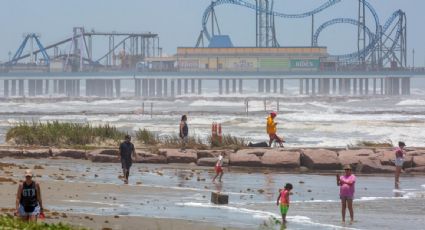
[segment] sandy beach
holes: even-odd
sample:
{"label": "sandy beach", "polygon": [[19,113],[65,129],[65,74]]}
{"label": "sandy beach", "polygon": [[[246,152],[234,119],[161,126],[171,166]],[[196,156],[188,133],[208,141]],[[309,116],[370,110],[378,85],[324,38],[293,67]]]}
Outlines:
{"label": "sandy beach", "polygon": [[[1,158],[0,170],[1,189],[0,194],[0,207],[3,213],[11,213],[13,209],[17,186],[26,168],[34,169],[35,179],[41,184],[43,200],[47,211],[46,222],[63,222],[93,229],[259,229],[264,222],[269,222],[271,218],[279,218],[279,213],[275,205],[277,190],[288,180],[295,185],[292,205],[288,218],[289,222],[288,229],[336,229],[346,227],[350,229],[395,229],[407,225],[395,218],[396,209],[401,210],[398,216],[408,221],[409,229],[418,229],[425,224],[421,214],[425,212],[423,204],[425,197],[424,177],[420,175],[402,175],[402,189],[396,191],[392,190],[393,180],[392,175],[359,175],[355,205],[357,221],[351,226],[345,226],[340,224],[339,203],[333,173],[318,174],[314,173],[305,174],[285,172],[271,169],[235,168],[226,169],[223,183],[212,183],[213,172],[211,167],[203,167],[192,164],[167,164],[163,165],[145,164],[135,164],[132,169],[129,185],[124,185],[119,177],[121,165],[114,163],[93,163],[89,161],[63,158],[47,159],[31,159]],[[229,195],[229,205],[215,205],[209,202],[212,191],[219,191]]]}

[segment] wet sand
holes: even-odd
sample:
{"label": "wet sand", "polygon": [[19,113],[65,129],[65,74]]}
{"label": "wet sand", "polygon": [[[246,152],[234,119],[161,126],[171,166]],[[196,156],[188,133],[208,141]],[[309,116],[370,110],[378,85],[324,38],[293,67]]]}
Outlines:
{"label": "wet sand", "polygon": [[[118,177],[120,170],[119,164],[107,163],[93,163],[82,160],[60,159],[22,159],[2,158],[0,165],[0,208],[13,209],[17,186],[16,182],[23,177],[24,168],[34,169],[35,179],[41,183],[42,195],[47,212],[48,222],[61,221],[75,225],[98,229],[142,229],[178,229],[258,229],[263,222],[269,221],[270,217],[279,218],[279,213],[275,204],[278,189],[286,182],[294,183],[294,193],[291,197],[292,203],[288,218],[289,222],[288,229],[336,229],[348,227],[352,229],[418,229],[425,224],[422,215],[425,211],[425,181],[424,176],[410,176],[403,174],[401,181],[404,189],[394,192],[392,188],[393,177],[389,175],[380,176],[358,175],[358,183],[356,187],[355,213],[357,221],[351,226],[341,225],[337,185],[333,175],[286,173],[264,169],[225,169],[224,182],[214,184],[210,182],[214,175],[211,168],[187,164],[181,165],[176,164],[166,165],[135,164],[132,169],[129,185],[125,185]],[[221,191],[229,195],[230,204],[222,206],[211,204],[209,200],[212,191]]]}

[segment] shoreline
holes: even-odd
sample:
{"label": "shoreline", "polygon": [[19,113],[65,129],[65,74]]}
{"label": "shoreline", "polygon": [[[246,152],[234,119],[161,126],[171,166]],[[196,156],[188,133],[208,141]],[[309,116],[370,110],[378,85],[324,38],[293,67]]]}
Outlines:
{"label": "shoreline", "polygon": [[[224,166],[234,168],[248,169],[254,171],[274,170],[279,171],[297,173],[332,173],[337,172],[342,169],[343,165],[352,165],[354,173],[369,174],[390,174],[394,173],[394,153],[393,148],[377,147],[335,148],[246,148],[238,150],[228,149],[209,149],[205,150],[187,149],[186,153],[174,148],[168,148],[136,148],[136,158],[133,163],[143,163],[164,165],[177,163],[178,164],[187,164],[195,166],[203,166],[212,167],[215,165],[217,157],[221,154],[225,154]],[[32,158],[36,159],[45,158],[55,159],[60,158],[67,158],[90,161],[94,163],[118,163],[118,149],[113,147],[99,147],[91,146],[86,149],[75,149],[44,147],[11,146],[0,145],[0,159],[5,157],[16,158]],[[425,148],[420,148],[408,147],[405,159],[404,168],[407,173],[425,175]]]}

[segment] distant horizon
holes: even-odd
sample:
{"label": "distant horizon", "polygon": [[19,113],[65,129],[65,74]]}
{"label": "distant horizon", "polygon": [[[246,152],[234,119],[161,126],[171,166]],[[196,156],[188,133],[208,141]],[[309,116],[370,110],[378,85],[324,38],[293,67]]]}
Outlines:
{"label": "distant horizon", "polygon": [[[158,0],[153,2],[146,0],[128,0],[125,5],[111,0],[96,0],[88,2],[81,0],[67,2],[48,0],[41,2],[34,2],[30,0],[15,1],[7,0],[0,12],[0,26],[4,34],[0,48],[0,61],[5,62],[9,61],[9,52],[13,56],[23,40],[23,34],[33,32],[41,35],[40,40],[44,46],[51,44],[71,36],[73,27],[83,26],[87,30],[93,30],[107,32],[150,32],[159,34],[161,47],[164,55],[172,55],[176,53],[178,47],[194,47],[201,28],[201,19],[205,9],[210,5],[210,0]],[[401,3],[396,0],[388,0],[384,3],[377,0],[369,0],[379,14],[381,25],[388,19],[393,12],[400,9],[407,13],[408,67],[413,67],[413,48],[415,52],[415,67],[425,67],[425,32],[420,29],[425,18],[420,9],[425,9],[425,1],[413,0]],[[235,47],[255,47],[255,15],[252,10],[232,5],[221,5],[216,10],[219,25],[223,35],[229,35]],[[278,41],[282,47],[309,47],[311,43],[311,19],[284,19],[276,18],[276,29]],[[319,41],[319,46],[328,48],[328,52],[332,54],[348,53],[357,50],[357,28],[352,25],[337,25],[324,30]],[[351,1],[347,0],[315,16],[315,29],[324,22],[334,18],[357,18],[357,1]],[[296,13],[309,11],[326,2],[325,0],[319,2],[310,0],[299,0],[295,5],[293,0],[275,1],[275,11],[287,13]],[[94,56],[106,53],[107,44],[103,41],[95,41],[94,46]],[[367,15],[367,23],[372,29],[371,15]],[[24,53],[29,53],[27,47]]]}

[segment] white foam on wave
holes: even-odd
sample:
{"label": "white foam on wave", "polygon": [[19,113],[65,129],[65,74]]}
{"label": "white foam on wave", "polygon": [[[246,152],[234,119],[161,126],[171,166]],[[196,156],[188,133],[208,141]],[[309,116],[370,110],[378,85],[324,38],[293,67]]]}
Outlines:
{"label": "white foam on wave", "polygon": [[[183,206],[205,208],[210,208],[227,210],[232,212],[236,212],[245,214],[249,214],[253,216],[253,218],[266,219],[266,220],[272,217],[278,219],[282,217],[272,212],[250,209],[246,208],[229,206],[222,206],[216,205],[209,203],[187,202],[185,203],[176,203],[177,206]],[[349,228],[328,224],[319,223],[312,221],[309,217],[303,216],[287,216],[288,221],[304,225],[311,225],[321,227],[326,227],[334,229],[355,229],[353,228]]]}
{"label": "white foam on wave", "polygon": [[425,100],[421,100],[407,99],[409,100],[404,100],[396,104],[396,106],[425,106]]}
{"label": "white foam on wave", "polygon": [[201,100],[197,100],[188,105],[190,106],[197,107],[210,106],[215,107],[219,106],[226,107],[244,107],[244,102],[228,102],[224,101],[220,102],[214,101]]}

